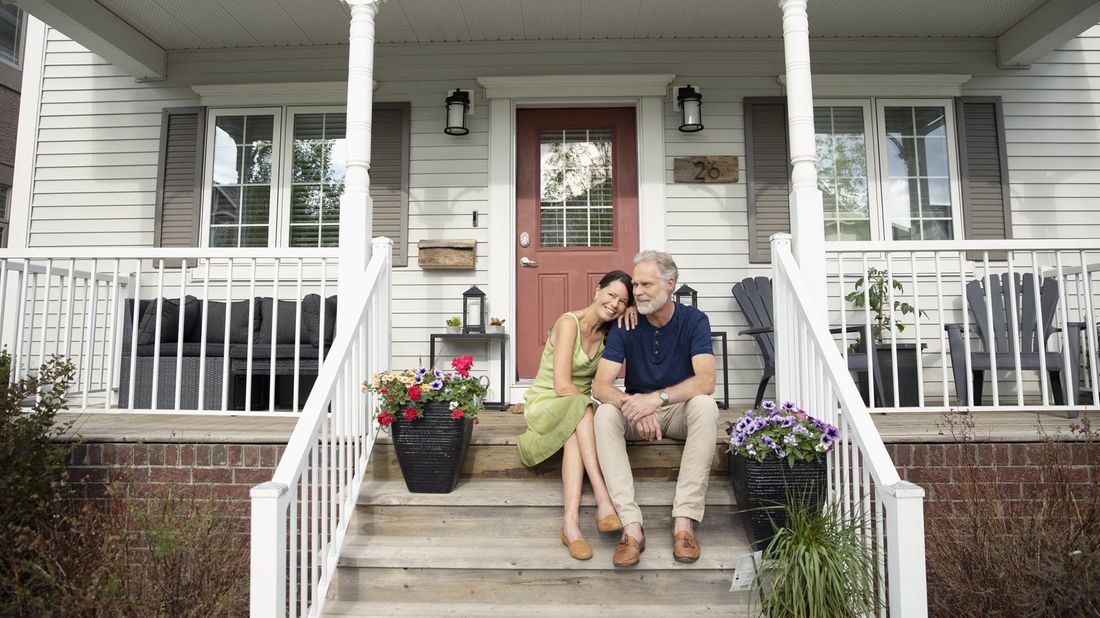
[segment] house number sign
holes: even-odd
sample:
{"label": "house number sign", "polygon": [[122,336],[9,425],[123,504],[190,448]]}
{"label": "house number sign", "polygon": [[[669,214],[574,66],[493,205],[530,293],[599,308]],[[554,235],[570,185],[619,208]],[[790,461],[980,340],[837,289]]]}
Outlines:
{"label": "house number sign", "polygon": [[678,157],[674,158],[673,182],[678,183],[734,183],[738,181],[738,162],[736,156],[694,156],[692,157]]}

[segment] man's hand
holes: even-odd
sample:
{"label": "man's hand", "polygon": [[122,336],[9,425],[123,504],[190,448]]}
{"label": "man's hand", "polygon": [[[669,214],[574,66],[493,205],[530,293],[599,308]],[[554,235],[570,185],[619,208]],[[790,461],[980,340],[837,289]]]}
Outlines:
{"label": "man's hand", "polygon": [[617,325],[627,331],[629,331],[637,327],[638,319],[638,311],[636,306],[631,306],[626,309],[623,315],[620,316],[617,320]]}
{"label": "man's hand", "polygon": [[662,435],[659,421],[656,415],[650,414],[633,423],[632,423],[636,431],[646,440],[654,440],[658,441],[662,440]]}
{"label": "man's hand", "polygon": [[660,396],[656,393],[647,393],[631,395],[625,400],[621,408],[625,419],[632,424],[636,425],[642,419],[651,416],[661,404]]}

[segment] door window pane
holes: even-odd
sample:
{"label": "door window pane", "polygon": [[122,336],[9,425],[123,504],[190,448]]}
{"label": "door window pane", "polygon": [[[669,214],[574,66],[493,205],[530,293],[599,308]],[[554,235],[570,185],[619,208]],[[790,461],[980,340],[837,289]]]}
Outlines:
{"label": "door window pane", "polygon": [[272,155],[274,128],[274,117],[270,115],[217,116],[214,131],[214,142],[209,245],[213,247],[268,247],[272,186]]}
{"label": "door window pane", "polygon": [[614,243],[612,186],[612,146],[610,130],[542,130],[540,134],[540,247],[599,247],[610,246]]}
{"label": "door window pane", "polygon": [[346,113],[300,113],[294,115],[291,146],[290,197],[290,246],[334,246],[338,245],[339,197],[343,192],[346,157]]}
{"label": "door window pane", "polygon": [[953,238],[953,207],[950,188],[950,179],[945,108],[941,106],[888,106],[883,109],[885,136],[883,145],[887,177],[884,182],[885,192],[884,198],[891,221],[892,237],[897,240],[936,240]]}
{"label": "door window pane", "polygon": [[20,52],[22,33],[23,15],[19,8],[11,4],[0,4],[0,58],[12,64],[19,66],[21,62]]}
{"label": "door window pane", "polygon": [[816,146],[818,160],[818,185],[823,197],[825,234],[826,240],[871,240],[871,217],[868,187],[866,129],[864,125],[864,112],[861,106],[814,107]]}

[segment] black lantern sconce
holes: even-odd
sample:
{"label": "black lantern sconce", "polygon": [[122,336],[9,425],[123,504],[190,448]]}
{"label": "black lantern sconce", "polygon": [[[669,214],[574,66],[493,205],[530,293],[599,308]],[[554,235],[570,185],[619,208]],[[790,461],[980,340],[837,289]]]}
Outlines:
{"label": "black lantern sconce", "polygon": [[485,293],[476,286],[473,286],[463,293],[463,333],[486,333],[486,328],[487,314],[486,297]]}
{"label": "black lantern sconce", "polygon": [[674,292],[675,303],[676,302],[682,305],[689,305],[692,307],[697,307],[697,300],[698,294],[696,290],[685,284]]}
{"label": "black lantern sconce", "polygon": [[678,107],[681,113],[681,123],[678,129],[682,132],[696,132],[700,131],[704,128],[701,119],[701,105],[702,95],[690,85],[678,88],[676,100]]}
{"label": "black lantern sconce", "polygon": [[445,115],[445,127],[444,132],[449,135],[459,136],[468,134],[469,130],[466,126],[466,120],[470,105],[470,96],[468,92],[457,89],[445,99],[446,108]]}

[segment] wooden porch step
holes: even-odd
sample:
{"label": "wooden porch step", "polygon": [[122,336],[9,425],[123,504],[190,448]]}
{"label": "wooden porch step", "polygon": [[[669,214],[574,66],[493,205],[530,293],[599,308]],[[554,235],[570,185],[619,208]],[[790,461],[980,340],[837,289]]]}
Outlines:
{"label": "wooden porch step", "polygon": [[325,615],[347,617],[402,616],[428,616],[478,618],[495,618],[517,616],[533,618],[600,616],[615,617],[666,618],[670,616],[729,616],[746,614],[731,614],[731,606],[719,604],[698,604],[690,603],[673,605],[661,604],[621,604],[601,603],[599,599],[593,599],[591,604],[579,602],[569,605],[558,603],[535,605],[529,603],[509,604],[445,603],[386,603],[372,604],[368,609],[353,601],[330,601]]}
{"label": "wooden porch step", "polygon": [[[528,506],[562,506],[561,483],[538,480],[490,480],[475,479],[460,483],[451,494],[409,493],[403,480],[389,481],[367,481],[363,483],[357,503],[362,505],[479,506],[507,507]],[[675,488],[675,481],[635,481],[636,500],[640,506],[671,506]],[[708,485],[706,505],[731,505],[736,504],[728,483],[720,479],[712,479]],[[582,506],[594,506],[594,499],[589,490],[582,494]]]}

